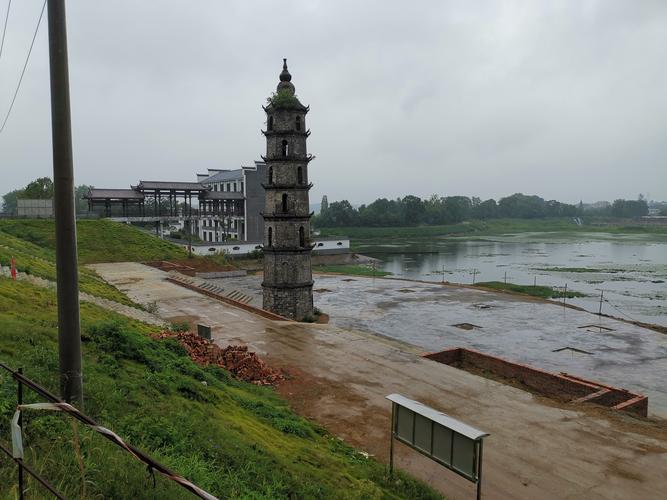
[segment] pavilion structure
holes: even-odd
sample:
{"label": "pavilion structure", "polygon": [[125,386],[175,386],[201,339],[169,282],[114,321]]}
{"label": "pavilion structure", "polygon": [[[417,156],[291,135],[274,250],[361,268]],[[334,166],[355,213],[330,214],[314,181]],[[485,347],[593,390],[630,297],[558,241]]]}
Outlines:
{"label": "pavilion structure", "polygon": [[89,211],[97,213],[103,216],[130,222],[141,221],[141,222],[160,221],[178,218],[190,218],[194,216],[223,217],[240,216],[244,214],[244,195],[240,192],[226,192],[214,191],[200,182],[140,181],[136,186],[126,189],[91,188],[84,197],[88,202]]}

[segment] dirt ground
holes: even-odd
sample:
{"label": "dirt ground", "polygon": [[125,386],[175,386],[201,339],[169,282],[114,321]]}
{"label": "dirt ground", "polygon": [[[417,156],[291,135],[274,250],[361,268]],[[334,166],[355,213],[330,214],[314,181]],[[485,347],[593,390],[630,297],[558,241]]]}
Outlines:
{"label": "dirt ground", "polygon": [[[414,347],[360,330],[324,325],[272,321],[219,302],[165,281],[165,273],[139,264],[96,265],[98,272],[139,301],[152,300],[157,302],[160,315],[166,319],[186,318],[212,325],[214,340],[221,345],[244,343],[272,366],[286,370],[291,376],[278,389],[299,413],[313,419],[349,443],[386,462],[388,456],[390,405],[384,396],[399,393],[422,402],[489,433],[484,449],[483,497],[534,499],[569,498],[596,499],[660,499],[667,490],[667,430],[664,421],[644,420],[600,409],[561,404],[421,357]],[[474,485],[397,443],[396,448],[396,466],[427,482],[454,500],[474,498]]]}

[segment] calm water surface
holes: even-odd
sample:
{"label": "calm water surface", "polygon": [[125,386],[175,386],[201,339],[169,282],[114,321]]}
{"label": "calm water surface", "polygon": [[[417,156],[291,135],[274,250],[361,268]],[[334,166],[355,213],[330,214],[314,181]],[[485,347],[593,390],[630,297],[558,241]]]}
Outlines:
{"label": "calm water surface", "polygon": [[513,283],[558,286],[586,293],[587,297],[568,300],[572,303],[597,313],[603,291],[602,312],[616,316],[667,325],[667,239],[654,236],[640,235],[537,233],[518,234],[469,239],[441,237],[427,240],[393,240],[389,243],[362,242],[357,252],[381,259],[380,269],[391,272],[394,276],[433,281],[445,280],[458,283],[506,280]]}

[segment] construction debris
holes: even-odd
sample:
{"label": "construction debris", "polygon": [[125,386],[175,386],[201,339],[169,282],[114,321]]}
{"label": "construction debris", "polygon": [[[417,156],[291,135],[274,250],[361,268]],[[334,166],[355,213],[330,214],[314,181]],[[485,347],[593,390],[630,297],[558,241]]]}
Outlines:
{"label": "construction debris", "polygon": [[232,345],[222,348],[211,341],[200,337],[196,333],[186,332],[180,332],[164,331],[151,335],[156,339],[172,338],[177,340],[187,351],[192,360],[196,363],[202,365],[217,365],[229,371],[238,379],[258,385],[274,385],[285,378],[281,372],[270,367],[253,352],[248,351],[248,346]]}

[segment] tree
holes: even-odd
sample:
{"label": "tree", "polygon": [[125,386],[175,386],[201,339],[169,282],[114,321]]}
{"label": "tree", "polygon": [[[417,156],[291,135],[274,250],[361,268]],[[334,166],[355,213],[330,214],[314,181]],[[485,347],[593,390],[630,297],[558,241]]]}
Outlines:
{"label": "tree", "polygon": [[42,177],[30,182],[24,189],[20,198],[25,199],[53,199],[53,183],[49,177]]}
{"label": "tree", "polygon": [[488,199],[476,205],[472,209],[472,214],[473,218],[478,219],[487,219],[494,218],[498,216],[498,207],[496,201],[493,199]]}
{"label": "tree", "polygon": [[451,196],[444,199],[444,207],[447,213],[449,220],[443,222],[448,223],[456,223],[470,218],[472,206],[470,198],[462,196]]}
{"label": "tree", "polygon": [[14,215],[17,211],[17,199],[21,197],[23,190],[14,190],[7,193],[3,196],[3,202],[2,211],[6,213]]}
{"label": "tree", "polygon": [[325,213],[321,213],[317,219],[317,224],[322,227],[335,227],[355,225],[358,220],[358,216],[357,212],[347,200],[344,200],[339,202],[332,202]]}
{"label": "tree", "polygon": [[84,213],[88,211],[88,205],[87,201],[82,197],[87,194],[89,190],[95,186],[85,185],[80,185],[75,188],[75,203],[76,213],[79,214]]}
{"label": "tree", "polygon": [[404,210],[404,222],[408,225],[417,225],[421,223],[425,212],[425,205],[419,197],[412,195],[407,195],[401,200]]}
{"label": "tree", "polygon": [[613,202],[611,210],[612,216],[624,218],[637,217],[648,215],[648,204],[644,199],[634,200],[617,199]]}

